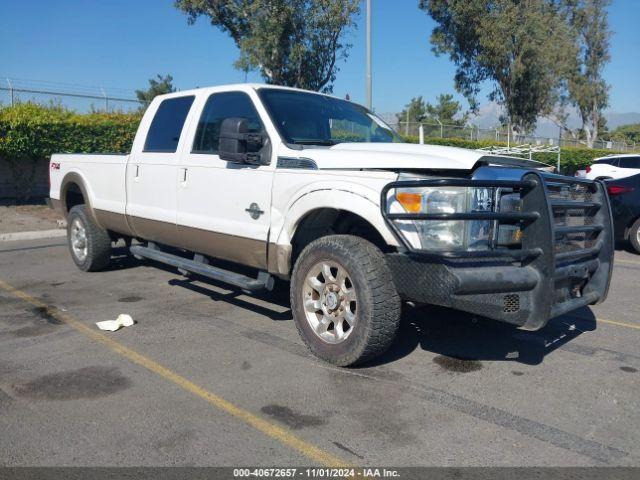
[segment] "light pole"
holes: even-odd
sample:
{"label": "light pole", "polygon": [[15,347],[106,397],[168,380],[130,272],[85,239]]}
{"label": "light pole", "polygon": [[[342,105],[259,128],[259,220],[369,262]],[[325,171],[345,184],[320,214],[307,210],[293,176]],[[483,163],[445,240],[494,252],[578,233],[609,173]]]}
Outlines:
{"label": "light pole", "polygon": [[372,110],[372,75],[371,71],[372,67],[372,52],[371,29],[371,0],[366,0],[366,34],[367,38],[366,49],[366,105],[368,109]]}
{"label": "light pole", "polygon": [[556,173],[560,174],[561,170],[561,153],[562,133],[562,129],[563,128],[559,127],[558,141],[558,145],[557,166],[557,171]]}

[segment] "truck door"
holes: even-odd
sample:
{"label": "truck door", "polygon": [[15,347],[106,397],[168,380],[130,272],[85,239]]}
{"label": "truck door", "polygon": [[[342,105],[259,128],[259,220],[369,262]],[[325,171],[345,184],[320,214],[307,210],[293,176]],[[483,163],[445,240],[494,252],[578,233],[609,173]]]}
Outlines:
{"label": "truck door", "polygon": [[[178,153],[184,126],[195,97],[191,95],[165,98],[158,106],[154,114],[145,115],[136,138],[127,168],[126,177],[127,199],[126,213],[130,226],[137,236],[152,241],[177,246],[177,228],[176,224],[177,204]],[[139,134],[146,131],[146,135]]]}
{"label": "truck door", "polygon": [[191,123],[189,138],[193,138],[192,144],[184,146],[179,169],[178,204],[178,230],[182,247],[189,250],[259,268],[266,268],[267,243],[269,232],[273,165],[259,166],[242,164],[221,160],[218,154],[219,133],[222,121],[230,117],[243,117],[249,120],[249,130],[255,132],[264,131],[264,126],[248,93],[237,91],[231,91],[212,94],[199,100],[204,104],[199,120]]}

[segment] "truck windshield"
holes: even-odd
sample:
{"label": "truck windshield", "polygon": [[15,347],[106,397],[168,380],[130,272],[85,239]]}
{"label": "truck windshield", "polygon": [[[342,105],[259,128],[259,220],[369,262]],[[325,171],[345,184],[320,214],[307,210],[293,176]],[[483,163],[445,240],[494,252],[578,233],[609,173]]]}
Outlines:
{"label": "truck windshield", "polygon": [[311,145],[333,145],[345,142],[403,142],[402,138],[382,120],[364,107],[351,102],[317,94],[281,89],[263,88],[258,90],[262,101],[285,142],[294,144]]}

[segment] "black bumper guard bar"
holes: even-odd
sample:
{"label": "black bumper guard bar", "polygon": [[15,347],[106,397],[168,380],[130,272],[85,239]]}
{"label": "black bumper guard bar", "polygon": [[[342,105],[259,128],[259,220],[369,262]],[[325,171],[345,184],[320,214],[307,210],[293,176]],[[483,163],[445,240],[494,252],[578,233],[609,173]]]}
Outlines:
{"label": "black bumper guard bar", "polygon": [[[613,227],[607,194],[603,183],[535,171],[524,172],[520,180],[437,179],[392,182],[384,187],[381,193],[380,205],[382,217],[406,253],[389,254],[389,260],[399,292],[406,299],[452,307],[504,321],[529,329],[540,329],[549,319],[585,305],[602,302],[607,296],[613,262]],[[395,221],[472,220],[494,221],[494,236],[499,224],[520,224],[521,234],[521,248],[494,248],[478,251],[427,251],[415,248],[405,239]],[[480,187],[496,189],[510,189],[510,193],[520,193],[523,210],[514,212],[497,212],[499,202],[493,202],[492,210],[454,213],[388,213],[391,190],[422,187]]]}

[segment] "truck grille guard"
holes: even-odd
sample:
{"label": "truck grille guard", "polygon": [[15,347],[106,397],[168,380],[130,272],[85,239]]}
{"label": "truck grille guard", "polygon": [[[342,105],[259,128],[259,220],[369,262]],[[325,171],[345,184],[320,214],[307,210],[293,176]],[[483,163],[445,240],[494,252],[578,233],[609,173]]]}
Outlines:
{"label": "truck grille guard", "polygon": [[[382,215],[393,234],[409,255],[422,263],[441,264],[453,270],[460,265],[478,268],[489,265],[503,267],[494,269],[496,282],[511,272],[517,277],[528,278],[508,291],[505,287],[494,294],[488,292],[493,278],[485,276],[484,290],[479,286],[476,290],[460,285],[461,276],[457,275],[458,285],[452,293],[464,304],[468,303],[471,307],[462,309],[505,320],[525,328],[535,330],[545,325],[547,320],[583,306],[602,302],[607,296],[613,263],[614,239],[611,212],[606,189],[602,181],[592,181],[531,170],[523,174],[520,180],[441,179],[391,182],[382,189],[380,206]],[[479,220],[492,221],[494,237],[500,225],[518,225],[521,233],[521,244],[519,248],[500,247],[494,244],[490,249],[478,251],[426,251],[414,248],[404,237],[396,222],[409,220],[418,221],[468,221]],[[491,211],[477,211],[461,213],[428,213],[388,212],[389,201],[395,197],[394,189],[417,187],[484,187],[519,195],[522,207],[520,211],[500,212],[498,192]],[[487,303],[481,309],[473,306],[480,303]],[[495,308],[501,308],[498,316]]]}

